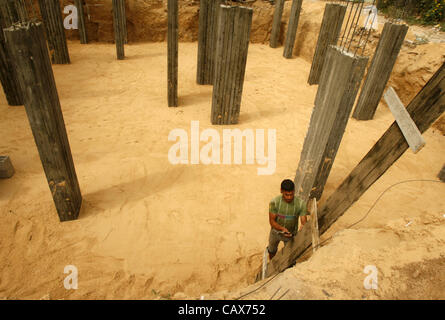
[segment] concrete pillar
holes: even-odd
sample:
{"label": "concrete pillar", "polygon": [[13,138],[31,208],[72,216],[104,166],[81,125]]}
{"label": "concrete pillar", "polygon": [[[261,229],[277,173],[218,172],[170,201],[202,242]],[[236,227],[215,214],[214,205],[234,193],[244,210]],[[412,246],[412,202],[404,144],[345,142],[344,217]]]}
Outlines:
{"label": "concrete pillar", "polygon": [[304,143],[295,179],[296,193],[302,200],[307,201],[311,197],[320,198],[346,127],[364,72],[368,59],[364,57],[354,56],[349,53],[341,51],[338,47],[330,46],[326,55],[325,66],[322,72],[308,131]]}
{"label": "concrete pillar", "polygon": [[284,6],[284,4],[285,0],[277,0],[275,4],[274,16],[273,17],[272,28],[270,38],[270,47],[275,48],[278,46],[278,42],[281,28],[281,22]]}
{"label": "concrete pillar", "polygon": [[60,221],[73,220],[77,218],[80,210],[82,199],[72,157],[58,95],[46,44],[43,25],[39,23],[30,22],[16,25],[4,30],[5,36],[12,49],[14,65],[23,88],[26,112],[50,189],[59,217]]}
{"label": "concrete pillar", "polygon": [[[15,68],[13,66],[8,46],[5,40],[3,32],[0,32],[0,80],[9,106],[18,106],[23,105],[23,98],[20,86],[17,77]],[[12,0],[0,1],[0,27],[1,29],[9,27],[14,23],[20,21],[20,17],[17,9],[15,5],[20,2],[13,3]]]}
{"label": "concrete pillar", "polygon": [[408,26],[387,22],[384,26],[382,33],[364,83],[356,106],[352,116],[359,120],[369,120],[373,118],[390,76],[405,37],[408,30]]}
{"label": "concrete pillar", "polygon": [[123,60],[125,57],[124,45],[125,41],[125,29],[124,22],[125,16],[124,18],[125,13],[123,10],[124,6],[123,4],[123,0],[112,0],[113,12],[113,24],[115,40],[117,57],[118,60]]}
{"label": "concrete pillar", "polygon": [[218,12],[221,4],[225,2],[224,0],[200,0],[199,22],[198,41],[197,79],[197,83],[202,85],[207,84],[213,84],[214,75],[215,53],[216,49],[218,22],[219,16]]}
{"label": "concrete pillar", "polygon": [[292,56],[296,35],[302,4],[302,0],[293,0],[289,20],[286,36],[283,55],[286,58],[290,59]]}
{"label": "concrete pillar", "polygon": [[219,18],[218,31],[218,39],[216,49],[216,57],[211,116],[211,120],[212,124],[234,124],[238,123],[247,57],[253,10],[249,8],[234,6],[236,7],[221,5]]}
{"label": "concrete pillar", "polygon": [[178,80],[178,0],[168,0],[168,107],[176,107],[178,104],[178,96],[177,92]]}
{"label": "concrete pillar", "polygon": [[330,45],[335,45],[339,37],[347,7],[341,4],[329,3],[326,4],[322,23],[313,59],[308,82],[311,85],[319,83],[325,60],[327,50]]}
{"label": "concrete pillar", "polygon": [[69,64],[70,60],[63,21],[62,16],[60,4],[59,0],[39,0],[39,4],[40,10],[45,28],[48,42],[48,46],[50,51],[52,63],[57,64]]}
{"label": "concrete pillar", "polygon": [[80,43],[83,44],[87,44],[88,42],[84,15],[83,2],[85,0],[75,0],[75,5],[78,11],[78,26],[80,39]]}

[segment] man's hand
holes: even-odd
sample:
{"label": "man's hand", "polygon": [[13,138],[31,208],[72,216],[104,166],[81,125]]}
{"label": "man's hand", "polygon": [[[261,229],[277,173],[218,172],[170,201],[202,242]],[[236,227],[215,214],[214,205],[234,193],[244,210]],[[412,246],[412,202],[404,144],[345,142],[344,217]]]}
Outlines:
{"label": "man's hand", "polygon": [[292,233],[289,232],[287,228],[283,227],[281,233],[282,231],[282,234],[286,237],[291,238],[293,236]]}

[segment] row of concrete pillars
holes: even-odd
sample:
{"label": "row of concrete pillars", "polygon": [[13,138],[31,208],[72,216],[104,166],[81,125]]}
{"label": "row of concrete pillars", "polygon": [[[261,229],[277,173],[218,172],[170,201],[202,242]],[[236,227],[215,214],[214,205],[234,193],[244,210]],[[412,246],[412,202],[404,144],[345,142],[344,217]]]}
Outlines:
{"label": "row of concrete pillars", "polygon": [[[308,80],[309,85],[317,84],[319,85],[309,126],[302,150],[298,167],[295,177],[296,193],[303,201],[312,198],[320,199],[335,158],[362,81],[368,61],[367,57],[357,56],[348,51],[345,47],[341,48],[336,46],[340,36],[347,9],[344,4],[332,3],[327,3],[325,9],[315,50]],[[360,120],[368,120],[372,119],[388,81],[408,28],[404,25],[386,22],[381,37],[367,74],[356,106],[352,116]],[[298,19],[301,9],[301,1],[293,0],[284,49],[284,56],[290,59],[297,29]],[[270,47],[277,47],[284,1],[277,0],[276,4],[270,40]]]}

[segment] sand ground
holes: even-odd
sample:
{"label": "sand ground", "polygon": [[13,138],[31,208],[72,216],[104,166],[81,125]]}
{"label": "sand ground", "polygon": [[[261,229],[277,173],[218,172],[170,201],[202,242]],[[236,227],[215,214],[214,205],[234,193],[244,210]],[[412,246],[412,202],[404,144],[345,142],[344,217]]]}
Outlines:
{"label": "sand ground", "polygon": [[[179,108],[168,108],[166,86],[166,43],[132,44],[126,46],[126,60],[117,62],[113,44],[95,44],[84,46],[69,42],[72,65],[53,66],[69,139],[84,201],[79,221],[59,223],[23,106],[8,108],[3,93],[0,97],[0,154],[10,155],[16,171],[14,178],[0,181],[0,298],[94,299],[99,298],[129,299],[192,296],[225,290],[233,292],[251,283],[261,261],[269,230],[267,217],[268,201],[278,193],[280,180],[294,177],[312,109],[317,87],[306,85],[311,64],[302,58],[282,59],[282,51],[256,44],[250,46],[239,125],[230,127],[242,129],[277,129],[277,163],[274,175],[258,176],[257,164],[227,165],[172,165],[168,160],[168,152],[173,143],[167,139],[171,130],[181,128],[190,133],[191,120],[199,120],[200,130],[216,128],[221,135],[223,127],[210,125],[211,86],[199,86],[195,83],[197,43],[179,43]],[[328,281],[345,281],[351,289],[338,291],[338,296],[356,297],[357,284],[346,277],[350,265],[357,274],[352,279],[363,282],[363,264],[376,264],[381,271],[400,261],[401,268],[425,260],[438,259],[443,265],[443,246],[445,242],[445,184],[423,182],[401,185],[387,194],[364,222],[334,239],[333,244],[320,249],[312,261],[291,272],[320,285],[320,271]],[[424,134],[427,144],[416,156],[409,151],[347,211],[328,235],[359,219],[383,190],[392,184],[407,179],[435,179],[445,160],[445,138],[438,130],[430,129]],[[350,120],[324,194],[329,195],[391,124],[393,119],[387,107],[382,104],[371,122]],[[66,291],[63,286],[65,265],[75,265],[79,271],[79,289]],[[403,230],[403,238],[394,238],[393,230]],[[363,250],[371,252],[366,260],[358,257]],[[409,229],[403,226],[413,220]],[[375,263],[371,257],[381,257]]]}

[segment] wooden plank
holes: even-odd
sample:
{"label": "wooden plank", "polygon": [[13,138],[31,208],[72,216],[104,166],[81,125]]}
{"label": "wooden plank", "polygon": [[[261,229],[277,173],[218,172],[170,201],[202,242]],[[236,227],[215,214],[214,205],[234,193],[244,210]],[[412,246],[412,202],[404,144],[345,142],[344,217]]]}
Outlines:
{"label": "wooden plank", "polygon": [[12,49],[14,65],[17,71],[20,82],[24,88],[24,102],[27,115],[45,173],[49,186],[59,217],[60,221],[73,220],[77,218],[81,207],[82,199],[68,139],[55,81],[45,39],[43,24],[39,23],[30,22],[18,24],[4,30],[5,36]]}
{"label": "wooden plank", "polygon": [[413,121],[410,116],[405,107],[392,87],[389,87],[385,93],[384,98],[396,121],[399,127],[413,152],[416,153],[425,146],[425,141],[422,135]]}
{"label": "wooden plank", "polygon": [[178,49],[178,0],[168,0],[168,107],[177,107],[178,105]]}
{"label": "wooden plank", "polygon": [[311,85],[319,83],[325,60],[327,50],[330,45],[335,45],[339,36],[346,11],[346,6],[339,4],[330,3],[326,4],[322,22],[313,59],[308,82]]}
{"label": "wooden plank", "polygon": [[88,42],[87,33],[86,28],[84,11],[83,4],[84,0],[75,0],[75,5],[78,11],[78,25],[80,41],[81,44],[87,44]]}
{"label": "wooden plank", "polygon": [[313,197],[310,201],[310,213],[311,211],[310,217],[311,221],[312,244],[313,252],[315,252],[318,248],[320,244],[319,230],[318,223],[317,203],[317,199]]}
{"label": "wooden plank", "polygon": [[45,27],[49,50],[50,50],[51,59],[52,63],[57,64],[70,64],[70,59],[68,49],[60,4],[59,0],[39,0],[39,5],[42,18]]}
{"label": "wooden plank", "polygon": [[358,120],[369,120],[373,118],[384,91],[386,85],[389,79],[404,40],[409,26],[386,22],[383,29],[381,36],[369,68],[352,117]]}
{"label": "wooden plank", "polygon": [[293,0],[289,19],[287,31],[284,46],[283,56],[288,59],[292,57],[293,50],[296,37],[296,33],[297,31],[302,4],[302,0]]}
{"label": "wooden plank", "polygon": [[0,178],[5,179],[10,178],[14,175],[15,171],[12,164],[9,156],[0,156]]}
{"label": "wooden plank", "polygon": [[275,3],[274,15],[273,16],[272,26],[270,38],[270,47],[275,48],[277,47],[281,29],[281,21],[283,13],[284,5],[285,0],[277,0]]}
{"label": "wooden plank", "polygon": [[[318,221],[320,234],[324,233],[339,217],[343,215],[350,206],[359,199],[362,194],[389,169],[394,162],[408,149],[408,145],[396,122],[394,122],[360,162],[345,179],[337,189],[320,208]],[[408,105],[407,110],[420,132],[424,132],[445,112],[445,62],[417,95]],[[306,224],[286,247],[282,250],[269,262],[267,272],[268,277],[284,270],[293,264],[296,260],[311,244],[311,228]],[[258,273],[257,280],[262,276]]]}

